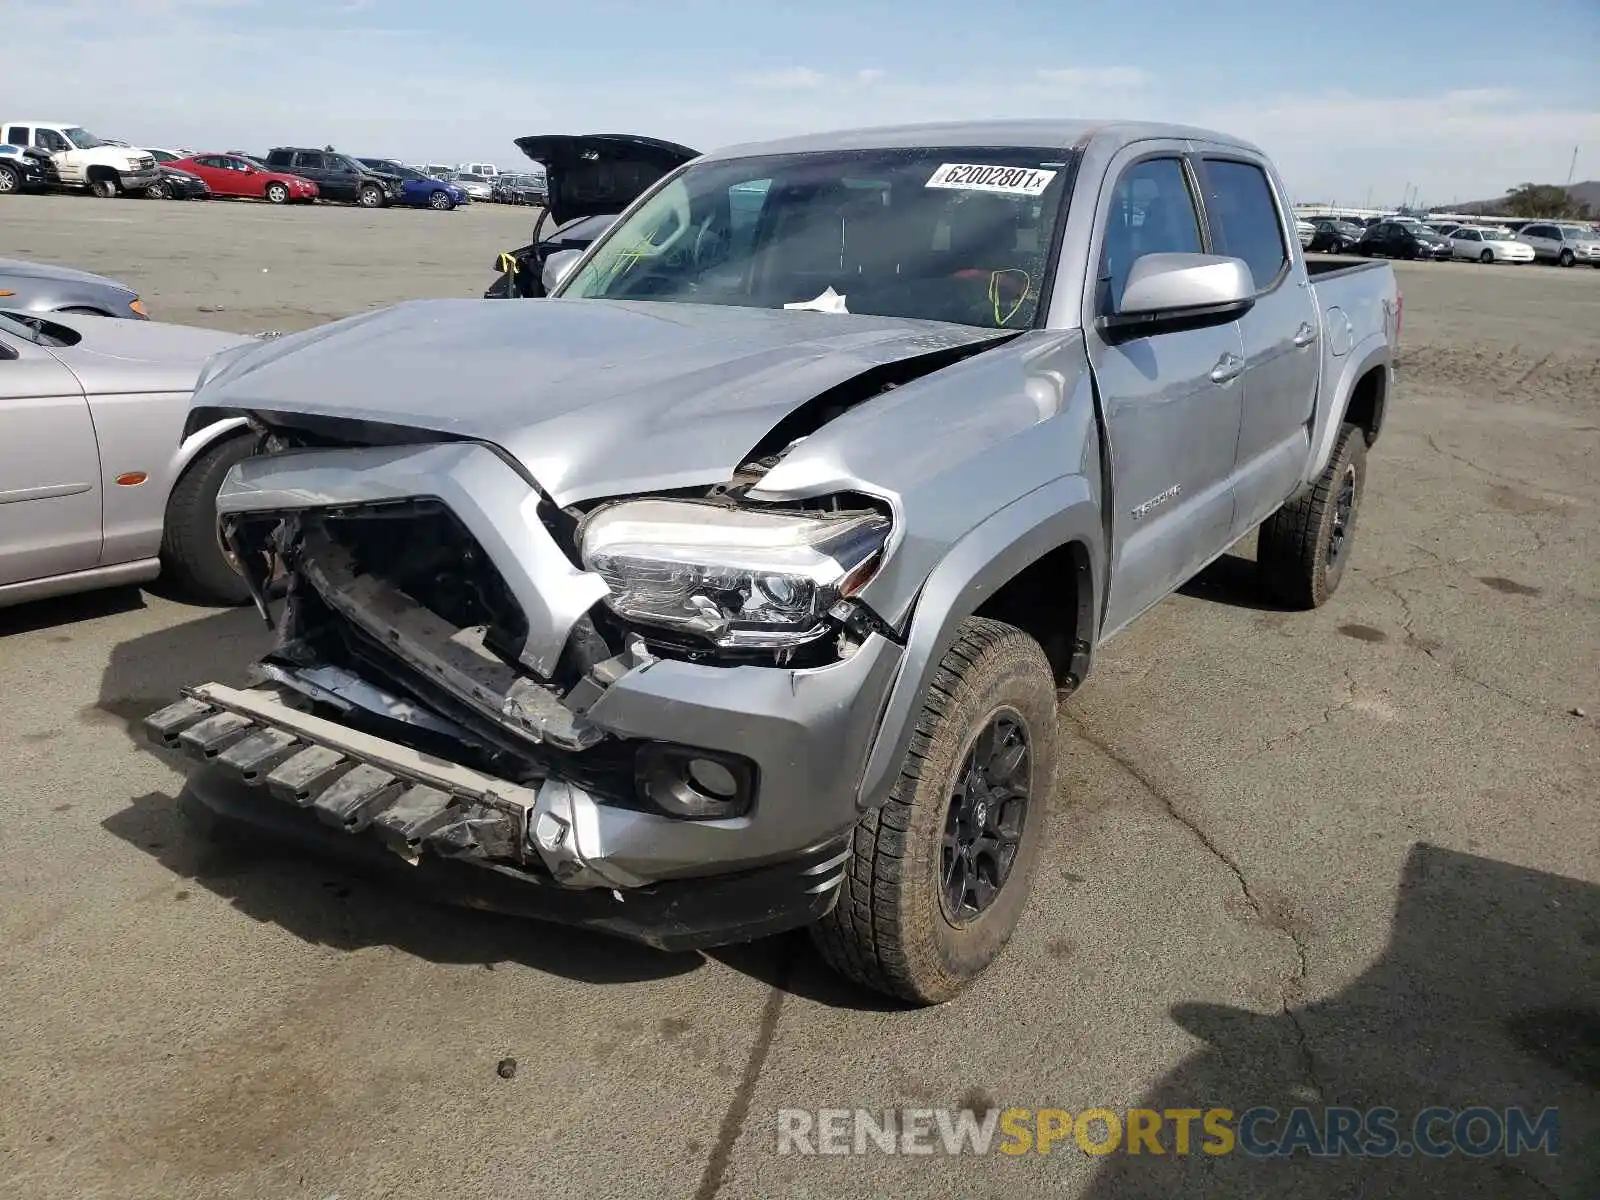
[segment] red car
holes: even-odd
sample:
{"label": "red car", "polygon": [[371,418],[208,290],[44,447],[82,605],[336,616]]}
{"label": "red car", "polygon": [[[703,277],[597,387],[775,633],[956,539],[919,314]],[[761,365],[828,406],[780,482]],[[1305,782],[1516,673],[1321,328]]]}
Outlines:
{"label": "red car", "polygon": [[273,170],[240,155],[225,154],[196,154],[167,163],[169,167],[189,172],[201,178],[217,197],[230,197],[264,199],[270,203],[313,202],[318,198],[319,190],[316,184],[299,176]]}

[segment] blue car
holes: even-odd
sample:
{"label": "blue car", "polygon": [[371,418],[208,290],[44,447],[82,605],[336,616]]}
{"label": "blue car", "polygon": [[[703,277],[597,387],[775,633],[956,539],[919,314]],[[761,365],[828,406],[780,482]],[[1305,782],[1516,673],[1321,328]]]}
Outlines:
{"label": "blue car", "polygon": [[452,182],[438,179],[394,161],[376,158],[359,158],[359,162],[372,171],[397,178],[401,181],[400,195],[391,202],[416,207],[426,207],[441,211],[448,211],[459,205],[470,204],[470,198],[464,189]]}

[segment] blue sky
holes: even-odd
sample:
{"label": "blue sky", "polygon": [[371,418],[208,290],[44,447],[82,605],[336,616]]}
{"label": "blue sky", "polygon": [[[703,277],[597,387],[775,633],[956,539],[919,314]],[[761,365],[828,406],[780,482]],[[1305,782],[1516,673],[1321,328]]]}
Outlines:
{"label": "blue sky", "polygon": [[520,158],[510,140],[531,132],[633,131],[704,147],[792,132],[911,120],[1013,116],[1151,117],[1219,127],[1254,139],[1275,155],[1299,199],[1395,203],[1410,183],[1426,204],[1494,195],[1523,180],[1562,181],[1579,144],[1577,179],[1600,177],[1600,0],[1527,0],[1524,4],[1354,0],[1302,6],[1231,0],[1165,0],[1089,5],[1053,0],[657,0],[588,0],[573,6],[497,0],[3,0],[9,53],[0,92],[20,116],[72,120],[104,135],[152,145],[263,150],[274,143],[319,144],[419,161],[487,159],[512,168]]}

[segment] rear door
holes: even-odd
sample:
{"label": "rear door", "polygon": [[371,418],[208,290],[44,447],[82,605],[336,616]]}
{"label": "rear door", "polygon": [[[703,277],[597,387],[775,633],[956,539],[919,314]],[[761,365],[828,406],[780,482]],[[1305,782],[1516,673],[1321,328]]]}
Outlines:
{"label": "rear door", "polygon": [[354,190],[336,180],[330,166],[329,157],[321,152],[303,151],[295,154],[289,170],[316,183],[323,199],[344,200],[353,198]]}
{"label": "rear door", "polygon": [[1098,265],[1082,325],[1107,428],[1114,495],[1109,594],[1102,635],[1113,634],[1182,583],[1227,545],[1233,514],[1231,475],[1239,435],[1244,347],[1238,322],[1229,320],[1137,337],[1115,337],[1102,327],[1099,319],[1115,311],[1133,262],[1143,254],[1205,251],[1208,241],[1197,203],[1198,184],[1182,143],[1140,143],[1113,159],[1098,203],[1089,261]]}
{"label": "rear door", "polygon": [[1203,202],[1215,252],[1245,260],[1257,286],[1255,304],[1238,319],[1244,346],[1245,370],[1242,379],[1242,416],[1234,465],[1235,487],[1234,537],[1247,532],[1278,507],[1299,484],[1310,449],[1310,424],[1314,412],[1320,369],[1320,315],[1305,270],[1291,250],[1288,209],[1263,162],[1233,153],[1199,155],[1198,168],[1203,184]]}
{"label": "rear door", "polygon": [[1534,224],[1524,228],[1520,239],[1530,244],[1534,249],[1537,258],[1556,258],[1559,252],[1559,242],[1554,227],[1542,224]]}
{"label": "rear door", "polygon": [[93,568],[99,562],[102,534],[100,462],[89,406],[75,376],[46,350],[0,326],[0,586]]}

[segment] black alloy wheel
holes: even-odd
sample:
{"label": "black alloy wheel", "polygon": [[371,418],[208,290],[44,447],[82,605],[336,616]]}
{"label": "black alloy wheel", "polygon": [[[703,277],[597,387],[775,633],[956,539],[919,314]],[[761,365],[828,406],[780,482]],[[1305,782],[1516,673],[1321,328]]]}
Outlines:
{"label": "black alloy wheel", "polygon": [[1023,837],[1030,796],[1030,753],[1026,725],[1015,711],[1004,707],[992,715],[967,752],[949,802],[940,861],[941,907],[951,924],[961,928],[992,906],[1009,878]]}
{"label": "black alloy wheel", "polygon": [[1326,557],[1327,568],[1336,572],[1340,564],[1353,518],[1356,498],[1357,467],[1352,461],[1345,469],[1341,477],[1336,498]]}

